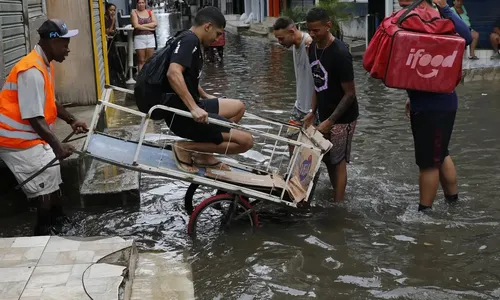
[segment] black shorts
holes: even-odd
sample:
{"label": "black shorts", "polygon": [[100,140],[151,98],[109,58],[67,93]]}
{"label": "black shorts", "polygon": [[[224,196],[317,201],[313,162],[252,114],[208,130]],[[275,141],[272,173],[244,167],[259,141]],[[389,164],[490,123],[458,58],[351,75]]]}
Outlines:
{"label": "black shorts", "polygon": [[456,111],[430,111],[426,112],[413,112],[410,114],[411,118],[411,126],[414,139],[415,156],[416,162],[420,169],[433,168],[439,168],[445,159],[449,154],[448,148],[454,125]]}
{"label": "black shorts", "polygon": [[[197,142],[220,144],[223,142],[223,138],[222,133],[230,133],[230,128],[208,123],[200,123],[191,118],[176,115],[170,112],[166,112],[165,121],[167,125],[177,136]],[[217,98],[213,99],[201,100],[198,105],[207,112],[209,117],[223,121],[230,122],[231,121],[219,115],[219,103]],[[166,105],[170,107],[186,111],[189,111],[184,103],[177,95],[173,95],[166,101]]]}

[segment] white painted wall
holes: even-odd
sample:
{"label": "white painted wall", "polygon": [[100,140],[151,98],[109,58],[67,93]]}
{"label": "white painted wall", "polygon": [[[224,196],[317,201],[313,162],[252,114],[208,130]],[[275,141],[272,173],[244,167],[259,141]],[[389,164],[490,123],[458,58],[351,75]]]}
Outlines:
{"label": "white painted wall", "polygon": [[364,38],[366,37],[366,19],[363,15],[363,17],[359,17],[351,19],[351,20],[346,22],[342,22],[342,27],[344,35],[345,36],[347,37]]}

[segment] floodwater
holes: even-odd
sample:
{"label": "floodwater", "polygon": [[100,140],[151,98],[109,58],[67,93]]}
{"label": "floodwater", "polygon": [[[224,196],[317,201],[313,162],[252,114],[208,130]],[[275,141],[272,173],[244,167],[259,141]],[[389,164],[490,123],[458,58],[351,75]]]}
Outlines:
{"label": "floodwater", "polygon": [[[457,166],[460,200],[457,206],[447,206],[440,191],[432,215],[428,216],[416,213],[418,201],[417,169],[414,163],[413,145],[409,122],[404,116],[405,93],[387,88],[368,77],[358,59],[354,62],[360,117],[353,143],[352,163],[348,166],[349,178],[346,203],[338,205],[331,202],[332,192],[324,168],[310,212],[286,210],[276,206],[265,206],[259,213],[261,226],[251,234],[243,234],[237,230],[221,233],[210,243],[193,243],[186,231],[189,216],[184,212],[183,199],[187,184],[144,174],[142,178],[140,208],[120,208],[79,212],[74,215],[80,225],[71,235],[117,235],[136,239],[142,250],[170,250],[191,262],[196,295],[201,299],[500,299],[500,200],[500,165],[498,129],[500,125],[499,85],[493,81],[469,83],[458,88],[460,104],[450,150]],[[295,87],[291,52],[256,38],[228,35],[223,64],[206,64],[201,85],[210,93],[243,99],[249,112],[286,122],[294,101]],[[171,15],[159,15],[161,43],[176,27]],[[197,199],[207,197],[208,193],[197,195]]]}

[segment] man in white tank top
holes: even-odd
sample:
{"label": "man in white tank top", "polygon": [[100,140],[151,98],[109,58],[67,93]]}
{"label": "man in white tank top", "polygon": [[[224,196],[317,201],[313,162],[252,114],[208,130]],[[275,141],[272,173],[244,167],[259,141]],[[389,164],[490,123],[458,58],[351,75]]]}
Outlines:
{"label": "man in white tank top", "polygon": [[[308,48],[312,41],[308,33],[303,32],[298,29],[293,21],[287,17],[279,17],[273,26],[275,36],[280,44],[287,48],[293,47],[293,56],[296,81],[296,101],[290,117],[289,124],[298,126],[302,126],[304,117],[307,115],[311,107],[312,98],[314,91],[314,82],[308,56]],[[289,130],[288,135],[291,139],[297,137],[299,131],[293,131]],[[290,156],[293,151],[293,147],[290,147]]]}
{"label": "man in white tank top", "polygon": [[[314,81],[309,60],[308,52],[312,39],[308,33],[300,31],[291,18],[285,17],[278,18],[273,26],[275,36],[280,44],[287,48],[293,47],[293,54],[294,68],[296,80],[296,101],[292,110],[290,118],[288,123],[292,125],[299,126],[303,126],[303,120],[307,114],[311,111],[311,105],[314,92]],[[297,140],[299,131],[289,127],[287,131],[287,137]],[[314,179],[314,183],[313,192],[321,172],[318,171]],[[290,158],[292,156],[295,147],[289,145]],[[318,117],[314,125],[317,125]],[[311,198],[314,193],[311,193]]]}

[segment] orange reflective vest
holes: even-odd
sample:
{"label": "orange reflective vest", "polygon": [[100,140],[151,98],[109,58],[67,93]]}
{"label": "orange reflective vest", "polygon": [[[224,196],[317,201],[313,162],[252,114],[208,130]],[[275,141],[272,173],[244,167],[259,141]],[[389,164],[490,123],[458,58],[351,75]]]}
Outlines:
{"label": "orange reflective vest", "polygon": [[4,147],[18,149],[26,149],[41,144],[46,144],[34,130],[28,120],[22,120],[18,98],[18,74],[29,69],[34,67],[40,71],[43,75],[45,84],[44,88],[45,94],[45,100],[44,117],[51,130],[57,118],[57,109],[55,100],[54,81],[54,72],[52,63],[51,62],[49,74],[49,67],[45,64],[42,55],[41,57],[35,49],[19,61],[13,68],[6,79],[0,94],[0,147]]}

